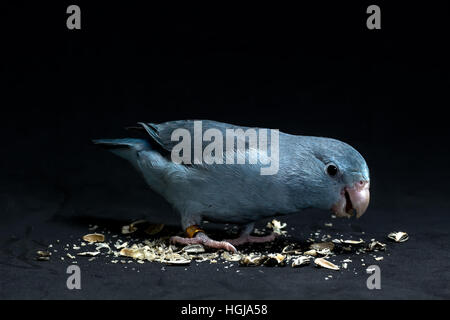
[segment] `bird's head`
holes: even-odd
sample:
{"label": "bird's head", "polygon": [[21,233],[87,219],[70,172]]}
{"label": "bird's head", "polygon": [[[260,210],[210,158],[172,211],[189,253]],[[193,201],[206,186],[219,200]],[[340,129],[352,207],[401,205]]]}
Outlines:
{"label": "bird's head", "polygon": [[355,210],[357,219],[362,216],[368,207],[370,198],[369,188],[370,184],[369,171],[366,162],[359,152],[349,145],[343,142],[334,139],[322,138],[311,138],[310,142],[307,147],[312,155],[313,160],[308,169],[309,181],[313,181],[308,187],[312,197],[309,199],[314,199],[312,206],[323,209],[331,209],[338,217],[351,217]]}

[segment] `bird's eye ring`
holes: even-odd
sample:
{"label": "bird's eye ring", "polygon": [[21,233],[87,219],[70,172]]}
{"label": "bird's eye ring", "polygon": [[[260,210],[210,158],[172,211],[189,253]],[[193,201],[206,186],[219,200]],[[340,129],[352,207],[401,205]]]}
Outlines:
{"label": "bird's eye ring", "polygon": [[336,176],[338,172],[338,170],[337,166],[332,163],[328,164],[325,168],[325,170],[328,175],[332,177]]}

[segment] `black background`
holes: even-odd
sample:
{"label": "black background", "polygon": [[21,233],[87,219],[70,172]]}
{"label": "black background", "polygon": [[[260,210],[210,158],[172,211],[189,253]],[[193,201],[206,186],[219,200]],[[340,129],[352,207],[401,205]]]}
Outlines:
{"label": "black background", "polygon": [[[82,30],[67,30],[66,25],[68,3],[50,4],[1,4],[1,133],[0,182],[1,298],[273,298],[277,299],[320,298],[449,298],[449,264],[448,135],[448,34],[447,30],[448,6],[442,3],[379,4],[382,11],[382,30],[368,30],[366,8],[371,3],[299,4],[295,6],[256,3],[245,8],[235,3],[160,6],[82,2]],[[239,276],[232,272],[216,272],[216,266],[192,265],[188,270],[171,268],[163,272],[160,265],[146,264],[139,273],[126,272],[118,266],[90,263],[84,265],[86,285],[79,293],[65,289],[65,264],[54,260],[46,264],[33,261],[35,250],[59,239],[78,237],[85,232],[89,223],[117,220],[129,221],[152,214],[166,215],[171,209],[162,199],[152,193],[133,169],[121,160],[91,145],[91,138],[127,137],[124,127],[140,121],[157,122],[179,119],[210,119],[243,125],[276,128],[287,133],[333,137],[350,143],[364,155],[371,171],[371,205],[363,218],[357,221],[335,221],[336,233],[366,232],[366,237],[383,239],[389,232],[398,229],[407,231],[412,238],[406,243],[392,248],[389,260],[380,263],[385,276],[382,291],[366,290],[364,270],[339,276],[332,282],[323,281],[327,271],[308,269],[247,269]],[[299,230],[295,237],[302,239],[329,219],[327,214],[310,210],[288,218],[288,223]]]}

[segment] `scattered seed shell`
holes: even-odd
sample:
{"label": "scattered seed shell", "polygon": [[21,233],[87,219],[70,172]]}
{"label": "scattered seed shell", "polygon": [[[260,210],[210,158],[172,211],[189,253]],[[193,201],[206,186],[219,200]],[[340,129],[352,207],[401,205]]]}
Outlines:
{"label": "scattered seed shell", "polygon": [[225,260],[231,262],[237,262],[241,260],[242,258],[243,257],[239,254],[231,254],[227,251],[226,251],[222,253],[221,257]]}
{"label": "scattered seed shell", "polygon": [[379,250],[385,250],[386,248],[386,244],[381,243],[381,242],[373,240],[368,246],[368,250],[370,251]]}
{"label": "scattered seed shell", "polygon": [[162,261],[163,262],[170,265],[183,265],[190,264],[191,261],[192,260],[181,257],[179,258]]}
{"label": "scattered seed shell", "polygon": [[354,245],[358,245],[364,243],[364,240],[360,239],[361,240],[341,240],[342,243]]}
{"label": "scattered seed shell", "polygon": [[133,227],[130,225],[125,225],[127,226],[122,226],[121,233],[124,234],[130,234],[135,232],[136,230],[137,232],[137,228]]}
{"label": "scattered seed shell", "polygon": [[116,249],[120,249],[124,248],[128,246],[128,242],[126,242],[120,243],[118,240],[114,245],[114,246]]}
{"label": "scattered seed shell", "polygon": [[126,248],[122,248],[119,253],[121,254],[119,255],[130,257],[134,259],[138,259],[141,260],[145,259],[145,255],[142,251],[138,249]]}
{"label": "scattered seed shell", "polygon": [[371,273],[375,271],[376,270],[375,267],[370,266],[370,268],[369,266],[366,270],[367,273]]}
{"label": "scattered seed shell", "polygon": [[304,255],[311,256],[315,256],[313,257],[317,256],[317,251],[314,249],[310,250],[309,250],[305,252],[304,251]]}
{"label": "scattered seed shell", "polygon": [[400,232],[393,232],[388,235],[388,238],[396,242],[404,242],[408,240],[409,239],[409,235],[405,232],[398,231]]}
{"label": "scattered seed shell", "polygon": [[286,246],[282,249],[282,253],[285,254],[293,254],[297,255],[301,254],[301,251],[296,249],[294,244],[291,244]]}
{"label": "scattered seed shell", "polygon": [[38,256],[36,259],[36,260],[41,261],[49,261],[50,259],[50,257],[48,256]]}
{"label": "scattered seed shell", "polygon": [[338,266],[323,258],[316,258],[314,261],[315,264],[321,267],[333,270],[340,270],[339,266]]}
{"label": "scattered seed shell", "polygon": [[330,249],[326,248],[320,250],[316,250],[318,254],[325,256],[330,255],[328,254],[332,254],[331,253]]}
{"label": "scattered seed shell", "polygon": [[294,258],[291,265],[293,267],[297,267],[304,266],[310,264],[310,257],[306,256],[299,256],[301,257]]}
{"label": "scattered seed shell", "polygon": [[40,251],[37,251],[38,256],[43,257],[48,257],[52,254],[51,253],[47,251],[43,251],[39,250]]}
{"label": "scattered seed shell", "polygon": [[245,256],[240,260],[240,264],[246,266],[257,266],[262,264],[265,260],[265,256],[261,255],[257,255],[251,254],[246,256]]}
{"label": "scattered seed shell", "polygon": [[145,223],[148,221],[144,220],[138,220],[133,222],[129,225],[123,226],[122,229],[122,234],[130,234],[135,232],[139,229],[136,226],[136,225]]}
{"label": "scattered seed shell", "polygon": [[108,250],[107,253],[111,253],[112,251],[109,245],[106,243],[100,242],[102,243],[98,243],[94,244],[96,245],[96,251],[101,251],[101,249],[106,249]]}
{"label": "scattered seed shell", "polygon": [[282,235],[287,234],[287,231],[281,230],[283,229],[288,225],[285,223],[282,224],[281,222],[275,219],[273,220],[267,224],[267,228],[269,228],[273,230],[273,232]]}
{"label": "scattered seed shell", "polygon": [[184,247],[182,250],[187,253],[201,253],[205,252],[205,248],[200,244],[195,244],[193,245],[189,245]]}
{"label": "scattered seed shell", "polygon": [[286,256],[281,254],[270,254],[265,257],[265,261],[262,263],[266,266],[284,266],[285,264],[285,262]]}
{"label": "scattered seed shell", "polygon": [[314,243],[310,245],[310,249],[316,250],[319,254],[320,252],[318,251],[321,251],[325,249],[328,249],[328,251],[332,251],[334,248],[334,244],[331,242],[323,242],[319,243]]}
{"label": "scattered seed shell", "polygon": [[89,234],[85,235],[82,237],[84,241],[86,241],[90,243],[100,242],[104,242],[105,238],[106,237],[102,234],[96,233],[92,233],[94,234]]}
{"label": "scattered seed shell", "polygon": [[92,252],[81,252],[76,255],[83,256],[95,256],[101,253],[99,251],[96,251]]}

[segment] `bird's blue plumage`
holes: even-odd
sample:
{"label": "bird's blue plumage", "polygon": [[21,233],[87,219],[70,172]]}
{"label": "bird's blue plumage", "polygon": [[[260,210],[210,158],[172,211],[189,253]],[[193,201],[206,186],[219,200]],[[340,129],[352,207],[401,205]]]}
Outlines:
{"label": "bird's blue plumage", "polygon": [[[177,143],[171,140],[171,134],[175,129],[182,128],[192,133],[194,121],[172,121],[160,124],[141,124],[147,135],[145,139],[128,139],[94,140],[98,144],[108,146],[113,152],[131,162],[136,169],[141,172],[144,178],[151,188],[163,196],[180,214],[183,227],[201,223],[202,219],[226,223],[247,224],[272,215],[294,213],[309,207],[329,209],[340,199],[344,187],[361,180],[369,181],[369,171],[365,160],[356,150],[346,143],[333,139],[317,137],[299,136],[279,132],[279,171],[273,175],[260,175],[261,163],[253,164],[178,164],[171,161],[170,153]],[[212,121],[202,121],[203,132],[208,129],[214,128],[224,133],[227,129],[248,128]],[[328,175],[325,168],[330,162],[338,167],[339,173],[333,177]],[[252,152],[264,155],[265,151],[257,148],[247,152],[246,157]],[[202,142],[204,147],[208,142]]]}

